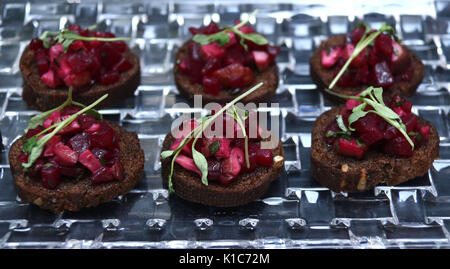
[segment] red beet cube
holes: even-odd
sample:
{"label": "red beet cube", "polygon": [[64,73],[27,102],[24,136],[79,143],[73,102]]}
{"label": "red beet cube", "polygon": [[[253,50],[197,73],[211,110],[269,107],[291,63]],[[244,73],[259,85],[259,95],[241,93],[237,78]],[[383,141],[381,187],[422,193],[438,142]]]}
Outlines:
{"label": "red beet cube", "polygon": [[351,110],[355,107],[356,107],[361,104],[361,101],[356,100],[352,99],[348,99],[346,102],[345,106],[347,110]]}
{"label": "red beet cube", "polygon": [[74,53],[70,53],[67,59],[68,64],[69,64],[73,72],[77,74],[82,72],[88,69],[88,68],[91,64],[91,57],[90,53],[86,50],[81,50],[81,51]]}
{"label": "red beet cube", "polygon": [[58,166],[53,165],[51,166],[43,166],[41,170],[41,178],[42,184],[45,188],[50,189],[55,189],[60,183],[61,172]]}
{"label": "red beet cube", "polygon": [[420,133],[425,141],[427,141],[429,139],[430,127],[431,126],[424,126],[420,128]]}
{"label": "red beet cube", "polygon": [[399,74],[409,67],[411,62],[411,58],[407,52],[400,44],[394,41],[392,41],[393,52],[391,56],[391,62],[392,70],[395,74]]}
{"label": "red beet cube", "polygon": [[102,168],[102,165],[98,158],[89,150],[84,150],[79,156],[79,162],[87,168],[93,173],[97,171],[98,169]]}
{"label": "red beet cube", "polygon": [[101,48],[101,52],[100,53],[102,65],[108,69],[112,69],[122,58],[123,57],[121,53],[115,49],[113,45],[108,42],[105,42]]}
{"label": "red beet cube", "polygon": [[343,48],[341,47],[336,47],[329,52],[326,50],[322,50],[321,55],[321,63],[323,67],[328,68],[329,68],[335,65],[338,59],[342,56],[343,52]]}
{"label": "red beet cube", "polygon": [[58,162],[62,165],[72,166],[75,165],[78,160],[78,153],[74,151],[69,147],[65,145],[61,142],[58,142],[53,146],[53,150],[57,158]]}
{"label": "red beet cube", "polygon": [[356,28],[352,31],[350,36],[352,44],[356,45],[361,39],[365,32],[365,27],[359,27],[357,28]]}
{"label": "red beet cube", "polygon": [[75,135],[70,138],[67,143],[74,151],[80,154],[86,150],[89,149],[90,145],[90,138],[89,134],[83,132]]}
{"label": "red beet cube", "polygon": [[90,134],[91,145],[92,147],[107,148],[113,147],[118,141],[117,136],[115,132],[107,123],[101,121],[99,131]]}
{"label": "red beet cube", "polygon": [[384,54],[389,56],[389,59],[393,53],[392,38],[389,34],[381,33],[375,40],[375,46],[377,49],[379,51]]}
{"label": "red beet cube", "polygon": [[46,157],[53,156],[55,155],[54,150],[54,145],[55,145],[61,141],[61,136],[59,135],[55,135],[45,144],[43,156]]}
{"label": "red beet cube", "polygon": [[384,138],[383,132],[380,127],[380,122],[382,119],[377,115],[373,113],[368,113],[367,115],[359,119],[351,125],[360,133],[360,139],[368,146],[373,144]]}
{"label": "red beet cube", "polygon": [[212,58],[217,58],[219,59],[225,56],[225,49],[221,47],[215,42],[214,43],[206,44],[201,46],[200,50],[200,54],[203,60],[204,59],[206,61]]}
{"label": "red beet cube", "polygon": [[119,72],[115,71],[109,71],[109,72],[102,74],[101,73],[100,79],[100,83],[103,85],[108,85],[113,84],[119,80],[120,79],[120,75]]}
{"label": "red beet cube", "polygon": [[42,82],[51,88],[56,88],[62,84],[60,79],[57,77],[53,71],[54,70],[49,70],[41,76],[41,78]]}
{"label": "red beet cube", "polygon": [[43,129],[41,125],[37,126],[37,127],[33,129],[29,129],[25,135],[26,138],[30,138],[41,132]]}
{"label": "red beet cube", "polygon": [[245,64],[246,62],[246,55],[249,54],[240,44],[236,44],[227,48],[226,52],[226,56],[224,60],[225,65],[235,64],[233,63]]}
{"label": "red beet cube", "polygon": [[59,77],[59,78],[64,79],[64,78],[72,73],[72,68],[68,61],[69,54],[63,54],[58,58],[53,61],[51,61],[52,67],[56,70]]}
{"label": "red beet cube", "polygon": [[47,72],[48,72],[49,68],[49,62],[45,59],[39,59],[41,60],[37,60],[36,62],[38,70],[38,71],[41,76]]}
{"label": "red beet cube", "polygon": [[113,180],[114,180],[114,176],[110,170],[105,167],[101,167],[92,174],[91,178],[94,183],[107,182]]}
{"label": "red beet cube", "polygon": [[57,43],[49,48],[50,63],[54,61],[54,59],[58,59],[60,55],[64,53],[64,49],[61,43]]}
{"label": "red beet cube", "polygon": [[390,140],[385,141],[387,142],[383,145],[383,151],[388,154],[394,155],[400,157],[408,157],[412,156],[413,152],[411,145],[409,143],[403,135],[394,138]]}
{"label": "red beet cube", "polygon": [[414,131],[418,129],[419,125],[417,118],[414,114],[410,113],[411,114],[407,114],[401,117],[402,122],[405,124],[407,132],[408,133],[412,131]]}
{"label": "red beet cube", "polygon": [[217,77],[222,85],[231,87],[232,88],[241,88],[246,86],[252,83],[254,79],[254,75],[252,70],[248,67],[244,67],[243,65],[235,63],[235,64],[228,65],[214,72],[213,76]]}
{"label": "red beet cube", "polygon": [[373,76],[375,80],[376,85],[382,87],[389,87],[393,85],[394,83],[394,79],[391,71],[388,64],[384,61],[383,61],[376,64],[375,65],[373,69]]}
{"label": "red beet cube", "polygon": [[127,44],[125,42],[121,41],[117,41],[113,42],[110,42],[115,49],[119,52],[122,53],[126,52],[127,48]]}
{"label": "red beet cube", "polygon": [[229,158],[223,159],[221,163],[222,171],[222,173],[220,177],[220,181],[222,185],[227,185],[238,175],[241,170],[241,163],[242,165],[245,159],[244,152],[239,148],[236,147],[231,150]]}
{"label": "red beet cube", "polygon": [[68,75],[64,78],[64,81],[67,86],[79,87],[90,83],[91,81],[91,76],[89,72],[89,71],[86,70],[81,73],[77,74],[76,73],[72,73]]}
{"label": "red beet cube", "polygon": [[222,86],[217,78],[213,76],[209,76],[205,75],[207,76],[203,76],[202,83],[203,88],[206,94],[216,95],[219,94],[220,90],[221,90]]}
{"label": "red beet cube", "polygon": [[[75,120],[70,123],[70,124],[59,131],[58,134],[66,134],[73,133],[79,131],[81,127],[78,121],[76,120]],[[69,115],[64,115],[66,116],[62,116],[61,119],[64,120],[71,116]]]}
{"label": "red beet cube", "polygon": [[132,68],[133,66],[131,62],[127,59],[125,57],[121,57],[123,58],[114,66],[112,70],[120,72],[123,72],[128,70]]}
{"label": "red beet cube", "polygon": [[69,177],[75,179],[79,178],[84,174],[85,170],[86,169],[82,166],[78,164],[74,166],[59,166],[62,177],[63,176]]}
{"label": "red beet cube", "polygon": [[73,52],[76,52],[82,50],[86,50],[87,48],[84,43],[84,42],[80,40],[76,40],[69,46],[69,50]]}
{"label": "red beet cube", "polygon": [[29,48],[33,50],[33,51],[37,51],[38,49],[43,48],[43,43],[41,39],[40,41],[40,39],[36,37],[31,40],[29,44]]}
{"label": "red beet cube", "polygon": [[216,58],[212,58],[207,61],[206,62],[201,71],[202,76],[203,75],[207,75],[212,73],[218,69],[221,68],[222,64],[220,59]]}
{"label": "red beet cube", "polygon": [[272,151],[269,149],[259,149],[256,156],[258,164],[263,165],[261,166],[271,167],[273,163],[272,155]]}
{"label": "red beet cube", "polygon": [[256,51],[252,51],[252,55],[255,63],[257,67],[260,72],[266,70],[268,67],[270,63],[270,58],[268,53],[264,51],[258,51],[254,50]]}
{"label": "red beet cube", "polygon": [[193,159],[181,154],[177,156],[177,157],[175,160],[176,163],[180,165],[184,168],[197,174],[201,176],[202,174],[200,170],[198,169],[193,160]]}

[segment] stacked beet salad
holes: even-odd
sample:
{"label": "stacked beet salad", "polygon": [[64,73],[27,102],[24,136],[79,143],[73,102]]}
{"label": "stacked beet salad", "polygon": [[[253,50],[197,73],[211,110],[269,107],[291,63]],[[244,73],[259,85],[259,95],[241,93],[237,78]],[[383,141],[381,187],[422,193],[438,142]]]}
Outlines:
{"label": "stacked beet salad", "polygon": [[[359,119],[351,125],[356,130],[350,134],[343,132],[337,120],[332,121],[325,129],[326,143],[334,148],[336,152],[342,155],[354,157],[358,159],[364,158],[364,154],[370,149],[381,151],[389,155],[399,157],[409,157],[413,155],[413,149],[411,145],[404,136],[396,128],[374,113],[367,113],[365,116]],[[414,144],[414,148],[418,148],[429,139],[430,131],[430,126],[426,125],[422,126],[419,122],[417,116],[411,112],[412,104],[407,100],[395,94],[390,102],[385,102],[387,106],[399,116],[406,128],[406,132]],[[350,99],[342,109],[337,117],[342,117],[343,123],[348,127],[348,120],[353,108],[361,104],[360,101]],[[366,106],[365,111],[372,110],[372,106]]]}
{"label": "stacked beet salad", "polygon": [[[41,77],[41,81],[51,88],[56,88],[60,86],[68,86],[79,87],[89,85],[92,83],[98,83],[102,85],[109,85],[117,82],[120,78],[120,73],[130,69],[134,66],[124,55],[128,48],[125,42],[121,41],[103,42],[105,41],[88,41],[76,40],[71,43],[67,50],[65,50],[62,43],[50,40],[50,44],[45,46],[43,41],[39,38],[33,38],[28,47],[34,51],[37,68]],[[83,29],[77,25],[71,25],[67,30],[83,37],[115,38],[114,34],[110,32],[91,31],[88,29]]]}
{"label": "stacked beet salad", "polygon": [[[258,166],[271,167],[273,163],[272,152],[270,149],[265,149],[261,148],[261,130],[258,125],[258,134],[256,138],[249,138],[248,147],[249,165],[248,167],[245,158],[245,138],[238,138],[242,132],[240,125],[231,117],[226,115],[222,117],[224,129],[222,137],[209,137],[204,135],[196,143],[194,148],[199,152],[207,159],[208,167],[208,180],[213,181],[218,181],[222,186],[226,186],[235,180],[241,174],[249,173],[255,170]],[[192,140],[182,148],[180,156],[179,154],[175,161],[184,168],[197,174],[201,177],[202,173],[195,164],[192,155],[192,146],[193,140]],[[178,133],[176,134],[174,142],[170,145],[170,150],[174,150],[178,148],[183,140],[190,132],[201,124],[197,120],[191,119],[183,122]],[[226,126],[234,126],[233,135],[234,138],[226,138]],[[249,119],[245,119],[245,123],[246,133],[249,134]]]}
{"label": "stacked beet salad", "polygon": [[[265,71],[273,63],[281,48],[269,44],[259,45],[247,39],[241,40],[240,36],[231,31],[225,31],[229,37],[229,41],[224,45],[214,42],[202,45],[192,40],[188,41],[188,57],[182,59],[177,63],[182,72],[189,76],[190,83],[194,84],[197,83],[202,85],[205,93],[213,95],[217,95],[222,89],[232,90],[237,89],[241,89],[254,84],[256,73]],[[207,26],[199,28],[190,27],[189,29],[192,35],[212,35],[224,31],[216,23],[212,22]],[[243,25],[237,29],[244,34],[257,33],[251,26]],[[240,23],[237,20],[236,25]]]}
{"label": "stacked beet salad", "polygon": [[[408,51],[403,47],[389,34],[385,33],[381,33],[374,41],[362,51],[352,60],[348,69],[338,81],[336,85],[347,87],[355,87],[359,85],[370,85],[380,87],[387,89],[396,82],[407,82],[411,80],[414,72],[414,68]],[[352,54],[356,46],[363,36],[366,30],[366,27],[357,27],[347,37],[346,43],[343,45],[329,48],[321,51],[321,63],[322,67],[333,71],[335,77]],[[370,33],[376,32],[373,29]]]}
{"label": "stacked beet salad", "polygon": [[[42,184],[45,188],[52,189],[56,188],[60,183],[63,177],[75,181],[89,174],[93,182],[96,183],[123,179],[123,168],[119,158],[120,151],[119,146],[119,137],[115,131],[105,122],[83,113],[79,115],[77,119],[73,121],[54,135],[45,145],[43,151],[32,167],[26,171],[33,178],[41,179]],[[82,109],[71,105],[60,110],[55,111],[40,125],[33,129],[29,129],[25,136],[25,140],[37,136],[37,140],[52,131],[51,126],[66,119]],[[19,158],[22,163],[27,163],[29,155],[22,152]]]}

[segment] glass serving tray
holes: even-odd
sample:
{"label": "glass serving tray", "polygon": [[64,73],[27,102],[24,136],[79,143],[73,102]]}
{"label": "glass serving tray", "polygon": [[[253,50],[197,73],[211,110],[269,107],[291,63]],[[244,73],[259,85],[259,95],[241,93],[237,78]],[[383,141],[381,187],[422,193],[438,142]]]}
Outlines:
{"label": "glass serving tray", "polygon": [[[396,1],[385,1],[375,4],[368,4],[362,1],[323,1],[321,5],[312,1],[270,2],[255,5],[241,0],[212,3],[205,1],[103,1],[41,2],[9,1],[0,3],[0,125],[4,149],[0,153],[0,248],[300,248],[450,248],[450,134],[449,130],[450,42],[450,3],[444,1]],[[73,23],[89,26],[97,23],[100,29],[113,31],[116,35],[131,37],[130,46],[141,59],[142,81],[135,96],[114,107],[101,111],[105,117],[138,134],[146,157],[145,172],[140,183],[129,193],[103,205],[75,213],[54,214],[20,201],[14,188],[8,162],[9,146],[22,134],[29,118],[37,112],[28,109],[21,97],[22,80],[18,64],[21,53],[31,38],[47,30],[56,30]],[[278,62],[281,82],[272,103],[279,103],[279,108],[268,108],[265,112],[280,119],[280,134],[286,155],[285,170],[261,199],[240,207],[223,209],[192,204],[170,194],[163,188],[160,173],[159,153],[163,138],[170,128],[171,122],[183,112],[196,112],[195,108],[180,110],[172,107],[177,102],[187,102],[179,96],[173,81],[172,69],[175,52],[190,35],[187,28],[215,21],[226,25],[256,9],[260,10],[253,25],[272,42],[282,47]],[[426,66],[426,75],[413,99],[414,112],[433,123],[440,134],[440,157],[426,175],[398,186],[380,186],[371,191],[358,194],[334,193],[316,183],[310,176],[310,133],[316,117],[331,106],[316,89],[309,75],[308,59],[319,43],[328,36],[348,32],[361,18],[376,29],[385,21],[394,26],[406,45],[418,54]]]}

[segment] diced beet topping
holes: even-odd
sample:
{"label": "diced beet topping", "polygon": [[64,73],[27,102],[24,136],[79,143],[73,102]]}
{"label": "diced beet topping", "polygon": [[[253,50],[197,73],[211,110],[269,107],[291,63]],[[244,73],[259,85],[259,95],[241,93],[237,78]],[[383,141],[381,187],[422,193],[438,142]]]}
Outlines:
{"label": "diced beet topping", "polygon": [[[254,82],[255,76],[255,72],[263,72],[272,64],[274,64],[276,58],[280,51],[279,47],[268,45],[270,44],[258,45],[247,39],[241,40],[242,37],[230,30],[220,28],[212,21],[208,26],[197,28],[192,27],[188,29],[194,37],[188,44],[188,56],[177,63],[181,71],[189,76],[189,82],[201,84],[206,94],[217,95],[221,90],[230,89],[228,90],[241,89],[249,86]],[[201,44],[195,41],[195,37],[199,35],[205,35],[222,34],[228,37],[228,42],[223,44],[215,41]],[[237,29],[245,34],[252,33],[256,34],[254,28],[244,25]],[[239,24],[240,20],[234,23]]]}
{"label": "diced beet topping", "polygon": [[[72,179],[78,179],[85,174],[90,176],[94,183],[116,180],[122,180],[124,175],[122,165],[119,159],[120,152],[117,133],[105,122],[85,114],[80,114],[77,118],[61,130],[49,140],[45,144],[41,155],[27,172],[32,178],[40,178],[44,187],[50,189],[55,189],[63,178]],[[61,110],[57,110],[52,113],[44,120],[42,124],[33,129],[29,129],[25,135],[24,143],[29,143],[34,137],[38,140],[53,130],[52,126],[63,121],[72,115],[80,111],[81,107],[67,106]],[[28,154],[22,152],[19,159],[23,163],[28,162]]]}
{"label": "diced beet topping", "polygon": [[[64,47],[64,43],[60,43],[50,42],[46,47],[42,39],[34,38],[29,42],[29,48],[34,51],[37,68],[41,77],[41,81],[49,87],[56,88],[63,85],[68,86],[79,87],[89,85],[94,82],[100,83],[102,85],[108,85],[116,83],[120,78],[120,73],[131,69],[134,65],[123,55],[127,50],[127,46],[125,42],[121,41],[92,41],[74,40],[68,47]],[[89,29],[83,29],[77,25],[71,25],[66,31],[74,33],[84,37],[115,38],[114,34],[107,32],[90,31]]]}
{"label": "diced beet topping", "polygon": [[[273,166],[273,157],[272,150],[261,147],[260,136],[249,138],[248,145],[248,156],[249,166],[247,166],[245,155],[245,139],[240,137],[239,133],[242,133],[240,125],[236,123],[235,119],[225,114],[218,118],[223,122],[223,137],[209,137],[204,134],[195,145],[195,149],[203,155],[207,159],[208,169],[208,180],[216,181],[225,186],[232,182],[241,174],[248,173],[254,171],[258,166],[269,167]],[[196,166],[192,156],[192,141],[185,145],[181,150],[175,161],[185,169],[192,171],[200,176],[202,175],[198,167]],[[189,133],[183,129],[175,135],[176,137],[169,149],[176,150],[182,141]],[[199,125],[199,123],[193,124],[194,120],[184,120],[182,126],[190,126],[193,128]],[[250,125],[247,118],[245,126],[246,134],[250,134]],[[230,125],[234,129],[231,131],[227,131]],[[227,134],[233,136],[232,138],[227,137]],[[257,126],[258,131],[261,128]]]}
{"label": "diced beet topping", "polygon": [[[347,87],[354,87],[360,85],[370,85],[382,87],[386,89],[393,85],[395,81],[411,81],[413,70],[411,63],[411,58],[407,51],[389,34],[382,33],[375,38],[372,44],[363,49],[351,62],[347,70],[340,78],[337,82],[337,85]],[[354,29],[348,36],[347,43],[337,47],[328,48],[321,51],[321,64],[323,68],[331,70],[335,76],[352,54],[356,46],[364,35],[365,31],[365,27],[361,26]]]}
{"label": "diced beet topping", "polygon": [[[401,132],[378,115],[373,113],[369,113],[353,122],[352,127],[356,130],[352,132],[345,132],[341,129],[336,121],[332,121],[325,129],[325,140],[328,145],[332,145],[335,151],[342,155],[354,157],[358,159],[364,158],[364,153],[368,150],[380,150],[387,154],[400,157],[410,157],[413,153],[413,149],[411,144]],[[399,116],[406,129],[406,133],[413,142],[415,147],[419,147],[429,139],[430,126],[426,125],[422,126],[419,122],[417,116],[411,112],[412,103],[398,95],[394,95],[386,105]],[[339,115],[341,115],[344,123],[348,128],[348,118],[352,109],[362,103],[356,100],[349,99],[341,111]],[[370,110],[366,108],[365,111]]]}

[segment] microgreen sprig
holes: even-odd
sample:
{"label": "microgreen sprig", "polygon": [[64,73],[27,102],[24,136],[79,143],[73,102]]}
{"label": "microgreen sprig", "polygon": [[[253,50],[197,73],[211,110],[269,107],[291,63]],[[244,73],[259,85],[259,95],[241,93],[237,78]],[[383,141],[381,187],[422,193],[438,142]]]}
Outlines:
{"label": "microgreen sprig", "polygon": [[[356,100],[361,102],[361,104],[353,108],[348,120],[348,130],[355,131],[355,129],[351,127],[352,124],[369,113],[373,113],[378,115],[391,125],[397,129],[404,136],[414,150],[414,143],[408,135],[406,131],[406,128],[398,114],[393,111],[388,107],[384,104],[382,96],[383,90],[382,88],[377,88],[370,86],[365,90],[358,96],[350,96],[337,93],[328,89],[325,89],[326,92],[332,95],[342,98],[347,99],[351,99]],[[370,105],[373,109],[365,111],[366,105]]]}
{"label": "microgreen sprig", "polygon": [[255,16],[258,11],[259,10],[255,10],[247,19],[232,27],[225,27],[224,30],[210,35],[201,34],[197,34],[193,37],[193,41],[203,45],[211,43],[216,42],[221,46],[226,45],[230,40],[230,36],[225,32],[232,32],[240,37],[240,43],[247,51],[248,47],[244,40],[248,40],[258,45],[264,45],[268,44],[268,40],[260,34],[256,33],[244,33],[238,29],[247,24],[250,18]]}
{"label": "microgreen sprig", "polygon": [[[23,151],[29,154],[28,161],[27,163],[21,163],[25,171],[32,166],[37,159],[41,156],[45,144],[61,130],[69,125],[80,115],[84,113],[98,114],[100,116],[96,118],[101,119],[101,115],[92,108],[109,96],[106,94],[104,95],[90,105],[86,106],[72,100],[72,88],[70,86],[67,100],[61,105],[56,108],[42,113],[37,115],[30,119],[29,124],[27,130],[35,128],[43,123],[45,119],[57,110],[61,110],[65,107],[71,105],[76,105],[81,106],[84,108],[60,122],[56,123],[35,135],[29,138],[24,139]],[[38,137],[46,133],[51,130],[51,132],[38,139]]]}
{"label": "microgreen sprig", "polygon": [[[241,100],[255,91],[264,84],[261,82],[256,85],[233,100],[229,103],[228,103],[217,112],[213,115],[205,117],[200,120],[201,124],[195,128],[188,134],[183,139],[180,144],[176,149],[163,151],[160,155],[162,159],[172,157],[171,164],[170,173],[168,177],[168,182],[169,192],[174,192],[172,179],[174,171],[174,164],[176,159],[180,153],[183,148],[191,141],[193,141],[192,146],[193,159],[195,164],[202,174],[202,183],[208,186],[208,179],[207,181],[208,171],[208,166],[206,158],[199,152],[195,149],[195,145],[198,140],[201,136],[204,130],[210,125],[221,115],[225,112],[230,111],[236,111],[236,108],[233,109],[234,105]],[[248,140],[246,143],[246,157],[247,167],[250,166],[248,158]],[[243,129],[245,133],[245,128],[243,128]]]}
{"label": "microgreen sprig", "polygon": [[68,48],[73,42],[77,40],[86,41],[97,41],[106,42],[123,41],[130,40],[130,38],[124,37],[116,37],[112,38],[100,37],[87,37],[79,35],[68,30],[66,29],[59,31],[47,31],[43,32],[41,36],[39,37],[43,42],[45,48],[49,48],[52,44],[52,40],[57,42],[55,43],[61,43],[64,49],[64,52],[67,52]]}

